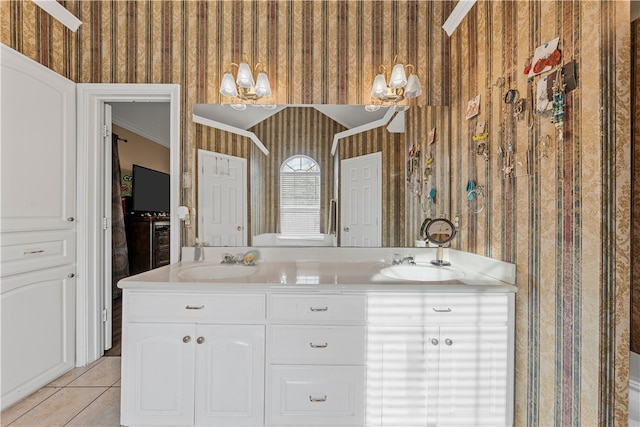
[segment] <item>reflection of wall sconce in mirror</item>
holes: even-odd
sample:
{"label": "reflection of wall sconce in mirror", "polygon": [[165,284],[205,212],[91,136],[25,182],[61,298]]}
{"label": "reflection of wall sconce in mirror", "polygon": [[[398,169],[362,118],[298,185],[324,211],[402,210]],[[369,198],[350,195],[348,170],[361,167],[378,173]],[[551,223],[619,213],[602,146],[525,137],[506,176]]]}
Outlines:
{"label": "reflection of wall sconce in mirror", "polygon": [[190,210],[188,207],[184,206],[179,206],[177,209],[177,215],[180,220],[184,221],[185,226],[188,227],[191,225],[191,219]]}

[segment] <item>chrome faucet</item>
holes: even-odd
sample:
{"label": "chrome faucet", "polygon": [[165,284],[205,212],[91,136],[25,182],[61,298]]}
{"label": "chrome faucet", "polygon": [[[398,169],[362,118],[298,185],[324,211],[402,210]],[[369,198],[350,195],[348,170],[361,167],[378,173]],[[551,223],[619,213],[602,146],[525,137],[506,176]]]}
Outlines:
{"label": "chrome faucet", "polygon": [[394,254],[393,263],[395,265],[405,265],[403,264],[415,265],[415,259],[413,255],[407,255],[403,257],[399,254]]}

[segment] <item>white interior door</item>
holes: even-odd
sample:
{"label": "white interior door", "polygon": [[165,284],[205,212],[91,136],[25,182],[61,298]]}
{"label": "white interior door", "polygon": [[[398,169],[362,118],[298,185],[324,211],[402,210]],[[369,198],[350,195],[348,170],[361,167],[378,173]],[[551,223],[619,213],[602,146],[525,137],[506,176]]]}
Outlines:
{"label": "white interior door", "polygon": [[340,208],[341,212],[340,231],[340,246],[370,247],[381,247],[381,174],[382,156],[379,152],[371,154],[343,160],[341,162],[341,187]]}
{"label": "white interior door", "polygon": [[246,159],[225,155],[204,150],[198,150],[198,214],[199,222],[198,236],[201,242],[210,246],[247,246],[247,210]]}
{"label": "white interior door", "polygon": [[109,350],[112,346],[112,248],[112,178],[112,116],[111,105],[104,104],[104,130],[103,134],[104,154],[105,163],[104,161],[103,186],[104,190],[103,205],[103,258],[104,262],[103,277],[103,299],[104,297],[102,316],[104,336],[104,350]]}

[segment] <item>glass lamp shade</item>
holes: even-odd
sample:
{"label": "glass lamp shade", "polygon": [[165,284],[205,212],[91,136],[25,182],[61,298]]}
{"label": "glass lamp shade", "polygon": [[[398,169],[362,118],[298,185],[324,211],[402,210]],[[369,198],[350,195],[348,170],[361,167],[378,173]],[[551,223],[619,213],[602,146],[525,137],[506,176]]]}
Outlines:
{"label": "glass lamp shade", "polygon": [[395,89],[404,87],[407,83],[407,80],[405,70],[403,64],[396,64],[393,68],[390,78],[389,85],[390,87]]}
{"label": "glass lamp shade", "polygon": [[220,93],[225,96],[234,97],[238,95],[237,88],[231,73],[227,72],[223,76],[220,88]]}
{"label": "glass lamp shade", "polygon": [[240,63],[239,67],[236,81],[238,85],[243,88],[251,88],[255,85],[253,78],[250,67],[247,63],[243,62],[244,63]]}
{"label": "glass lamp shade", "polygon": [[383,74],[378,74],[374,79],[371,92],[371,96],[375,98],[381,98],[386,94],[388,90],[385,78]]}
{"label": "glass lamp shade", "polygon": [[416,74],[410,74],[404,94],[405,98],[414,98],[420,96],[422,91],[420,82]]}
{"label": "glass lamp shade", "polygon": [[270,84],[267,76],[265,72],[260,72],[257,77],[256,87],[255,88],[255,92],[258,97],[271,96],[271,91]]}

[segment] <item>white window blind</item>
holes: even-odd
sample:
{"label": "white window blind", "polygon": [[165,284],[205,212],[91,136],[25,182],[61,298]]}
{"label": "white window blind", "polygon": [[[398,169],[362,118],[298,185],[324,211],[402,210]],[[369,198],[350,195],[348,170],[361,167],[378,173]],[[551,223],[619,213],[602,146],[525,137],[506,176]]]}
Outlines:
{"label": "white window blind", "polygon": [[283,163],[280,173],[280,230],[283,235],[304,235],[320,233],[320,171],[316,161],[306,156],[298,155],[288,159]]}

